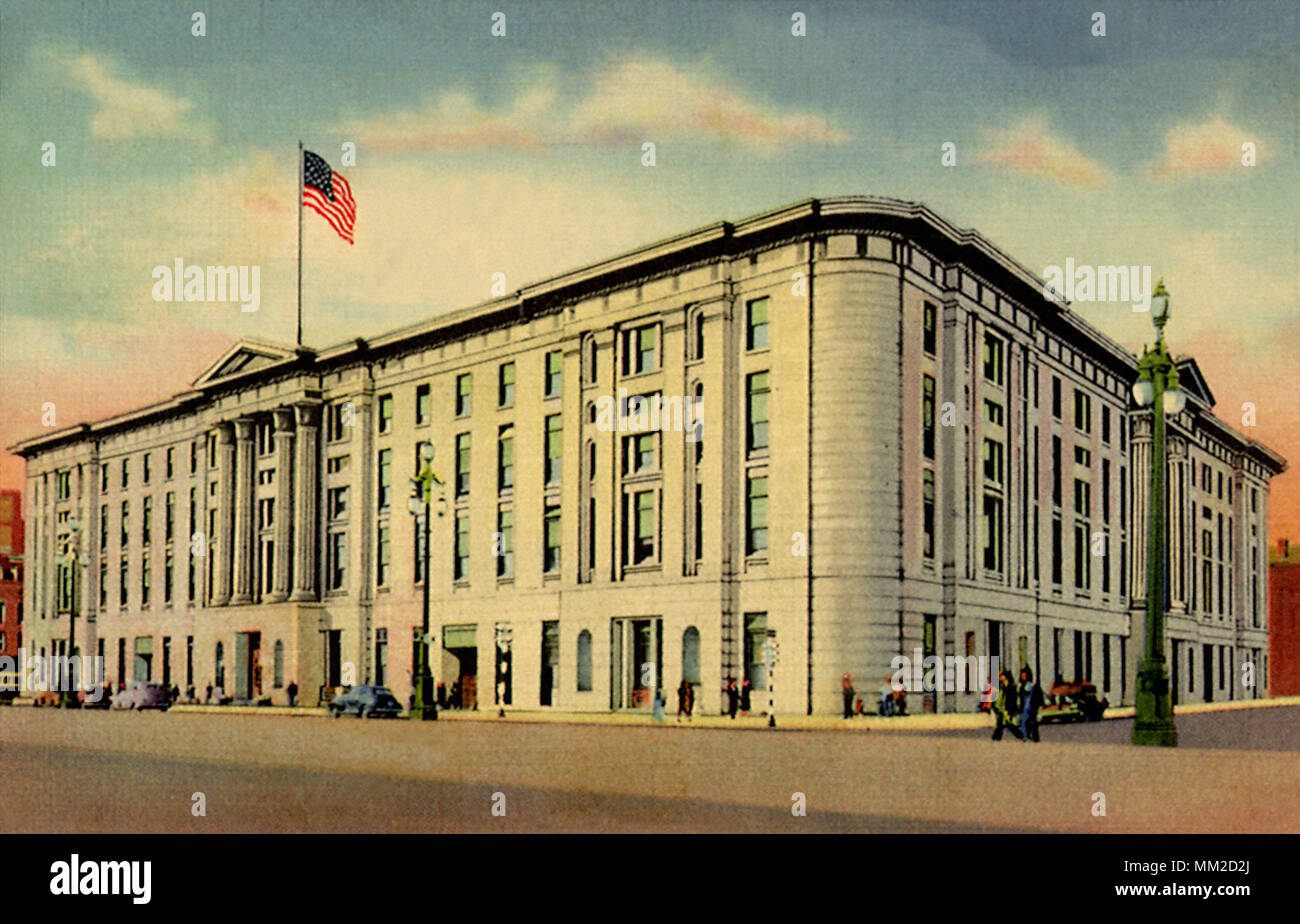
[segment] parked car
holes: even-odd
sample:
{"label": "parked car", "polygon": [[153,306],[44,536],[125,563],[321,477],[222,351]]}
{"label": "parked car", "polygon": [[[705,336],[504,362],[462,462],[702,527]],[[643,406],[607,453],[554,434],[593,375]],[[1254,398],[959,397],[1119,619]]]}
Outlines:
{"label": "parked car", "polygon": [[111,708],[115,710],[134,710],[157,709],[164,712],[171,706],[171,698],[168,688],[161,683],[143,682],[136,682],[124,690],[119,692],[113,699]]}
{"label": "parked car", "polygon": [[109,690],[103,687],[97,687],[88,691],[78,691],[78,697],[83,709],[109,709],[112,702],[111,694]]}
{"label": "parked car", "polygon": [[332,717],[336,718],[345,714],[354,714],[359,718],[384,717],[396,718],[403,714],[402,706],[389,689],[381,686],[358,685],[337,696],[326,704]]}
{"label": "parked car", "polygon": [[1109,704],[1106,698],[1098,698],[1095,685],[1088,683],[1063,683],[1052,686],[1049,695],[1051,701],[1043,706],[1039,712],[1039,724],[1081,721],[1100,721]]}

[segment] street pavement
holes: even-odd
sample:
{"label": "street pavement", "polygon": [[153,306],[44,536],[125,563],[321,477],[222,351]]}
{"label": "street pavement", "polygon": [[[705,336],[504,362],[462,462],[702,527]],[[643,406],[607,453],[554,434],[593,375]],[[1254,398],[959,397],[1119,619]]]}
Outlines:
{"label": "street pavement", "polygon": [[[1046,728],[1040,745],[988,741],[988,728],[893,732],[700,727],[541,723],[505,720],[416,722],[251,715],[79,712],[15,707],[0,709],[0,832],[775,832],[1300,832],[1300,707],[1286,706],[1178,716],[1179,749],[1135,748],[1127,744],[1131,720]],[[198,792],[207,814],[192,814]],[[1105,815],[1094,812],[1103,794]]]}

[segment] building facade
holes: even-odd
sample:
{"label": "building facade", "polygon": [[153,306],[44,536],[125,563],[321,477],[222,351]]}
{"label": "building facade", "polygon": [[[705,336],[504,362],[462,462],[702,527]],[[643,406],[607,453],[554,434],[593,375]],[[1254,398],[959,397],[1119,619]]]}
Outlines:
{"label": "building facade", "polygon": [[[842,674],[874,691],[900,657],[999,657],[1004,666],[1093,681],[1114,702],[1131,702],[1142,641],[1147,417],[1129,407],[1136,357],[1045,296],[1043,282],[973,231],[957,229],[921,204],[860,197],[806,201],[735,223],[721,222],[386,335],[315,350],[243,341],[216,360],[188,391],[153,407],[23,441],[34,552],[28,572],[30,650],[59,652],[77,588],[84,583],[77,637],[104,656],[109,680],[153,679],[245,700],[283,701],[291,680],[309,705],[346,684],[372,680],[407,695],[421,618],[422,552],[407,501],[422,443],[432,443],[442,484],[434,498],[429,552],[433,675],[468,708],[649,709],[653,689],[695,683],[698,708],[719,711],[727,678],[750,681],[755,711],[838,712]],[[1285,466],[1277,454],[1222,425],[1193,361],[1179,363],[1191,400],[1170,425],[1171,502],[1185,518],[1169,533],[1173,575],[1168,655],[1187,694],[1222,699],[1254,695],[1230,676],[1267,650],[1266,518],[1269,479]],[[914,709],[972,709],[983,682],[969,663],[947,662],[940,690],[916,693]],[[56,553],[75,516],[88,562],[81,575]],[[1196,681],[1223,658],[1223,678],[1202,694]]]}
{"label": "building facade", "polygon": [[14,490],[0,490],[0,657],[18,658],[19,649],[23,646],[23,578],[24,540],[21,492]]}
{"label": "building facade", "polygon": [[1268,676],[1268,691],[1271,696],[1300,696],[1300,546],[1292,547],[1288,539],[1278,539],[1268,565],[1269,645],[1271,672]]}

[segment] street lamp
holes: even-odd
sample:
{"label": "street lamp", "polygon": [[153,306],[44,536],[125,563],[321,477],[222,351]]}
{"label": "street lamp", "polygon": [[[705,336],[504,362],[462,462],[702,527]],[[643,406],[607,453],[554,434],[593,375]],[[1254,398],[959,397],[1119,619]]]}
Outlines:
{"label": "street lamp", "polygon": [[76,516],[71,515],[68,522],[68,537],[64,557],[71,570],[71,593],[69,621],[68,655],[66,681],[60,693],[60,705],[64,708],[74,709],[81,707],[76,688],[76,668],[78,663],[75,638],[75,624],[79,602],[78,596],[79,572],[81,564],[79,526]]}
{"label": "street lamp", "polygon": [[[432,486],[445,484],[432,469],[431,464],[434,457],[433,444],[421,443],[419,455],[423,464],[417,476],[411,479],[413,490],[408,507],[412,515],[415,526],[422,538],[421,555],[423,579],[421,635],[416,649],[417,653],[414,700],[410,714],[411,719],[426,720],[437,720],[437,706],[433,691],[433,680],[430,667],[429,640],[431,568],[430,541],[430,514]],[[439,515],[444,515],[440,508]]]}
{"label": "street lamp", "polygon": [[1145,618],[1145,650],[1139,665],[1132,744],[1151,746],[1177,746],[1167,668],[1164,655],[1166,559],[1165,498],[1165,414],[1178,414],[1185,405],[1185,394],[1179,389],[1177,369],[1166,348],[1163,332],[1170,310],[1170,299],[1161,279],[1151,300],[1152,321],[1158,332],[1157,344],[1144,351],[1138,365],[1139,378],[1131,390],[1137,406],[1151,408],[1152,421],[1147,550],[1147,596]]}

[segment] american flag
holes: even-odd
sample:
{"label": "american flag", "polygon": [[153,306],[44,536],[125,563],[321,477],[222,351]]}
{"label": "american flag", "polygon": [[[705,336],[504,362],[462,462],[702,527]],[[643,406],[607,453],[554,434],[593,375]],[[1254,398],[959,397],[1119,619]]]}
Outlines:
{"label": "american flag", "polygon": [[340,236],[350,244],[354,244],[353,231],[356,215],[356,209],[349,185],[342,175],[333,171],[323,158],[311,151],[304,151],[303,177],[304,181],[302,204],[311,208],[323,216]]}

